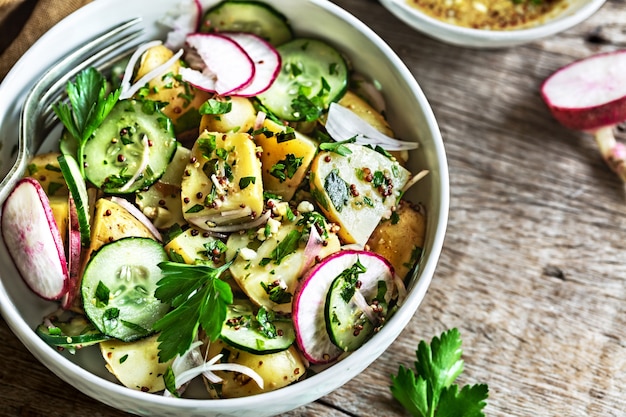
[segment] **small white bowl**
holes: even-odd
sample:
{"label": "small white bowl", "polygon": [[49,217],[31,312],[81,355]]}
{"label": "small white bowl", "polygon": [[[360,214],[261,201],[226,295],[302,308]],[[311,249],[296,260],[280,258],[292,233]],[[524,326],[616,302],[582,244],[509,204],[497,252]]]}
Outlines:
{"label": "small white bowl", "polygon": [[[386,97],[389,119],[397,134],[404,139],[420,141],[420,148],[412,153],[410,167],[414,172],[428,168],[429,174],[410,190],[410,199],[424,204],[428,211],[424,252],[419,271],[411,278],[406,301],[378,334],[358,350],[338,363],[307,379],[275,391],[245,398],[212,400],[206,399],[172,398],[129,389],[117,383],[106,369],[98,348],[85,348],[73,355],[59,352],[42,341],[33,330],[45,316],[57,308],[55,303],[46,302],[33,295],[20,278],[3,243],[0,243],[0,312],[14,333],[34,356],[59,377],[94,399],[132,414],[184,417],[190,416],[261,417],[279,414],[311,402],[336,389],[356,376],[384,352],[398,336],[413,316],[422,301],[429,286],[442,248],[448,218],[449,198],[448,168],[442,139],[431,108],[412,74],[395,53],[369,28],[346,11],[326,0],[265,0],[285,14],[298,34],[318,37],[333,43],[350,58],[355,68],[379,82]],[[145,40],[164,37],[163,29],[154,23],[176,4],[171,0],[98,0],[82,8],[54,27],[35,44],[12,69],[0,86],[0,146],[4,151],[0,153],[0,177],[6,176],[16,161],[19,114],[25,95],[36,79],[57,60],[97,33],[132,17],[142,16],[145,28]],[[20,172],[10,172],[9,177],[14,180]],[[0,197],[7,191],[0,189]]]}
{"label": "small white bowl", "polygon": [[606,0],[566,0],[567,6],[561,11],[547,18],[536,26],[512,30],[485,30],[468,28],[444,22],[430,16],[411,6],[404,0],[381,0],[382,4],[395,16],[410,26],[428,36],[453,45],[476,48],[496,48],[509,47],[534,41],[568,29],[580,23],[592,15],[604,4]]}

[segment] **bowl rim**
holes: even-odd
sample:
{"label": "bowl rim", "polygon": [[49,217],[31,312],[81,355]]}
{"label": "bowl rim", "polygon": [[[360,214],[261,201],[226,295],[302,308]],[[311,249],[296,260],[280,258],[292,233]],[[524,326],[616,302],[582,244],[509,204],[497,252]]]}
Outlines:
{"label": "bowl rim", "polygon": [[[209,410],[213,412],[232,410],[233,406],[253,409],[282,400],[288,396],[313,387],[323,386],[337,379],[337,373],[322,372],[291,385],[277,390],[249,397],[213,400],[185,398],[171,398],[130,389],[118,383],[107,380],[63,356],[37,336],[12,302],[2,279],[0,279],[0,312],[12,331],[39,362],[67,383],[98,401],[116,407],[111,401],[118,396],[134,403],[140,408],[155,404],[173,410]],[[438,225],[429,249],[430,256],[421,264],[420,279],[416,281],[405,302],[405,306],[396,312],[393,319],[398,325],[384,326],[376,337],[385,342],[381,354],[394,341],[418,309],[431,283],[441,252],[448,221],[449,205],[449,187],[448,168],[443,141],[433,111],[417,82],[407,67],[386,42],[365,24],[343,8],[326,0],[306,0],[306,1],[335,15],[368,37],[374,46],[382,51],[398,70],[403,80],[411,87],[412,93],[421,105],[431,133],[434,146],[437,150],[437,178],[440,196],[437,219],[432,222]],[[20,70],[33,56],[44,39],[63,32],[74,23],[107,8],[105,0],[88,4],[61,21],[33,45],[14,66],[0,86],[0,92],[7,90],[6,85],[19,76]],[[359,369],[358,373],[374,361],[364,361],[357,354],[352,354],[332,366],[342,370]],[[84,383],[77,385],[74,381],[77,377]],[[350,378],[340,377],[344,380],[339,386],[347,382]],[[18,160],[15,165],[25,162]],[[305,405],[308,401],[296,405]]]}
{"label": "bowl rim", "polygon": [[503,46],[511,46],[532,41],[558,33],[577,25],[591,16],[603,6],[606,0],[589,0],[573,13],[565,11],[563,15],[559,14],[536,26],[503,31],[470,28],[456,25],[434,18],[407,4],[405,0],[381,0],[382,5],[398,18],[415,29],[425,34],[456,45],[465,46],[478,46],[487,47],[491,44],[496,47]]}

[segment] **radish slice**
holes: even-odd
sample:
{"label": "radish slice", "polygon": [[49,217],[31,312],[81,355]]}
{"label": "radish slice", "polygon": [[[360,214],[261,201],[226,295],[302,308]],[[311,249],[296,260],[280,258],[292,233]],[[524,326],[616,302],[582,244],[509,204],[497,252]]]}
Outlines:
{"label": "radish slice", "polygon": [[69,278],[68,289],[62,299],[61,305],[63,309],[70,309],[74,307],[74,302],[78,296],[79,286],[79,278],[81,263],[81,237],[79,225],[77,209],[73,199],[70,195],[69,200],[69,209],[70,217],[68,235],[68,253],[67,257]]}
{"label": "radish slice", "polygon": [[626,50],[599,54],[572,63],[559,69],[544,81],[541,86],[541,94],[552,114],[562,125],[571,129],[584,131],[593,134],[605,161],[622,179],[626,181],[626,152],[623,144],[616,142],[613,132],[613,127],[626,119],[626,80],[623,75],[626,71]]}
{"label": "radish slice", "polygon": [[[353,250],[343,250],[327,257],[306,273],[294,295],[292,306],[292,315],[297,336],[296,341],[306,359],[310,362],[316,364],[323,364],[333,362],[344,352],[332,342],[328,332],[325,311],[328,293],[334,280],[343,272],[354,265],[358,261],[367,269],[360,278],[364,283],[378,282],[380,275],[385,275],[384,280],[390,282],[393,278],[393,270],[386,260],[373,252]],[[389,293],[393,289],[387,289]]]}
{"label": "radish slice", "polygon": [[227,95],[248,85],[254,76],[255,72],[255,67],[251,58],[238,43],[225,36],[211,33],[198,33],[187,36],[186,42],[199,56],[202,60],[203,65],[201,69],[180,68],[179,72],[183,79],[198,88],[205,91],[214,92],[220,95]]}
{"label": "radish slice", "polygon": [[255,74],[251,81],[248,85],[233,92],[232,95],[247,97],[251,97],[259,94],[267,90],[272,84],[276,78],[281,68],[281,59],[280,55],[274,47],[266,41],[258,36],[250,33],[238,32],[223,32],[222,35],[227,37],[238,43],[249,56],[253,62],[255,67]]}
{"label": "radish slice", "polygon": [[1,222],[2,226],[2,234],[7,248],[16,266],[25,282],[36,295],[48,300],[58,300],[67,292],[69,284],[69,278],[66,258],[61,237],[46,195],[40,184],[32,178],[23,178],[17,184],[4,203]]}

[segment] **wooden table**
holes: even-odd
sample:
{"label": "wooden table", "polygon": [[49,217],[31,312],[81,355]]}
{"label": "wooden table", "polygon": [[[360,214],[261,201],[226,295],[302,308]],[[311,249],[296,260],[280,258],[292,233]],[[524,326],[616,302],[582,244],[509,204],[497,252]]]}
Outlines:
{"label": "wooden table", "polygon": [[[385,353],[361,375],[337,391],[312,404],[283,415],[287,417],[306,416],[407,416],[389,394],[390,373],[396,373],[399,363],[411,367],[417,344],[455,326],[461,331],[466,367],[459,384],[488,383],[491,392],[485,412],[490,416],[620,416],[626,414],[626,253],[626,210],[624,185],[603,163],[590,136],[564,129],[551,118],[538,93],[540,82],[559,67],[579,58],[625,46],[626,1],[609,0],[597,14],[572,30],[526,46],[497,50],[470,50],[443,44],[409,29],[374,0],[336,0],[380,34],[408,65],[429,99],[439,123],[447,150],[451,182],[451,207],[448,231],[439,266],[422,306],[406,330]],[[32,357],[0,319],[0,416],[68,416],[115,417],[125,415],[93,401],[57,378]]]}

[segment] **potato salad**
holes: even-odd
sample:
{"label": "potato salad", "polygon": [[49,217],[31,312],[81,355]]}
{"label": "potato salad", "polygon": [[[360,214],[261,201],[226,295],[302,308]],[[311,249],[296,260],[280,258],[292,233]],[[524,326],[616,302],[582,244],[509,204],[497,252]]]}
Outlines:
{"label": "potato salad", "polygon": [[143,43],[119,68],[104,72],[88,67],[67,84],[67,99],[57,103],[54,110],[64,129],[57,150],[36,155],[2,207],[2,236],[24,281],[39,297],[59,305],[56,313],[44,318],[35,332],[55,349],[100,349],[104,365],[126,388],[181,397],[191,380],[202,380],[209,398],[234,398],[280,389],[337,362],[364,344],[381,329],[404,300],[405,282],[419,265],[425,234],[426,208],[405,199],[405,192],[428,172],[409,172],[407,162],[418,142],[398,140],[385,116],[383,96],[331,41],[298,35],[281,12],[262,2],[225,0],[205,10],[195,1],[184,2],[162,22],[171,28],[166,39]]}

